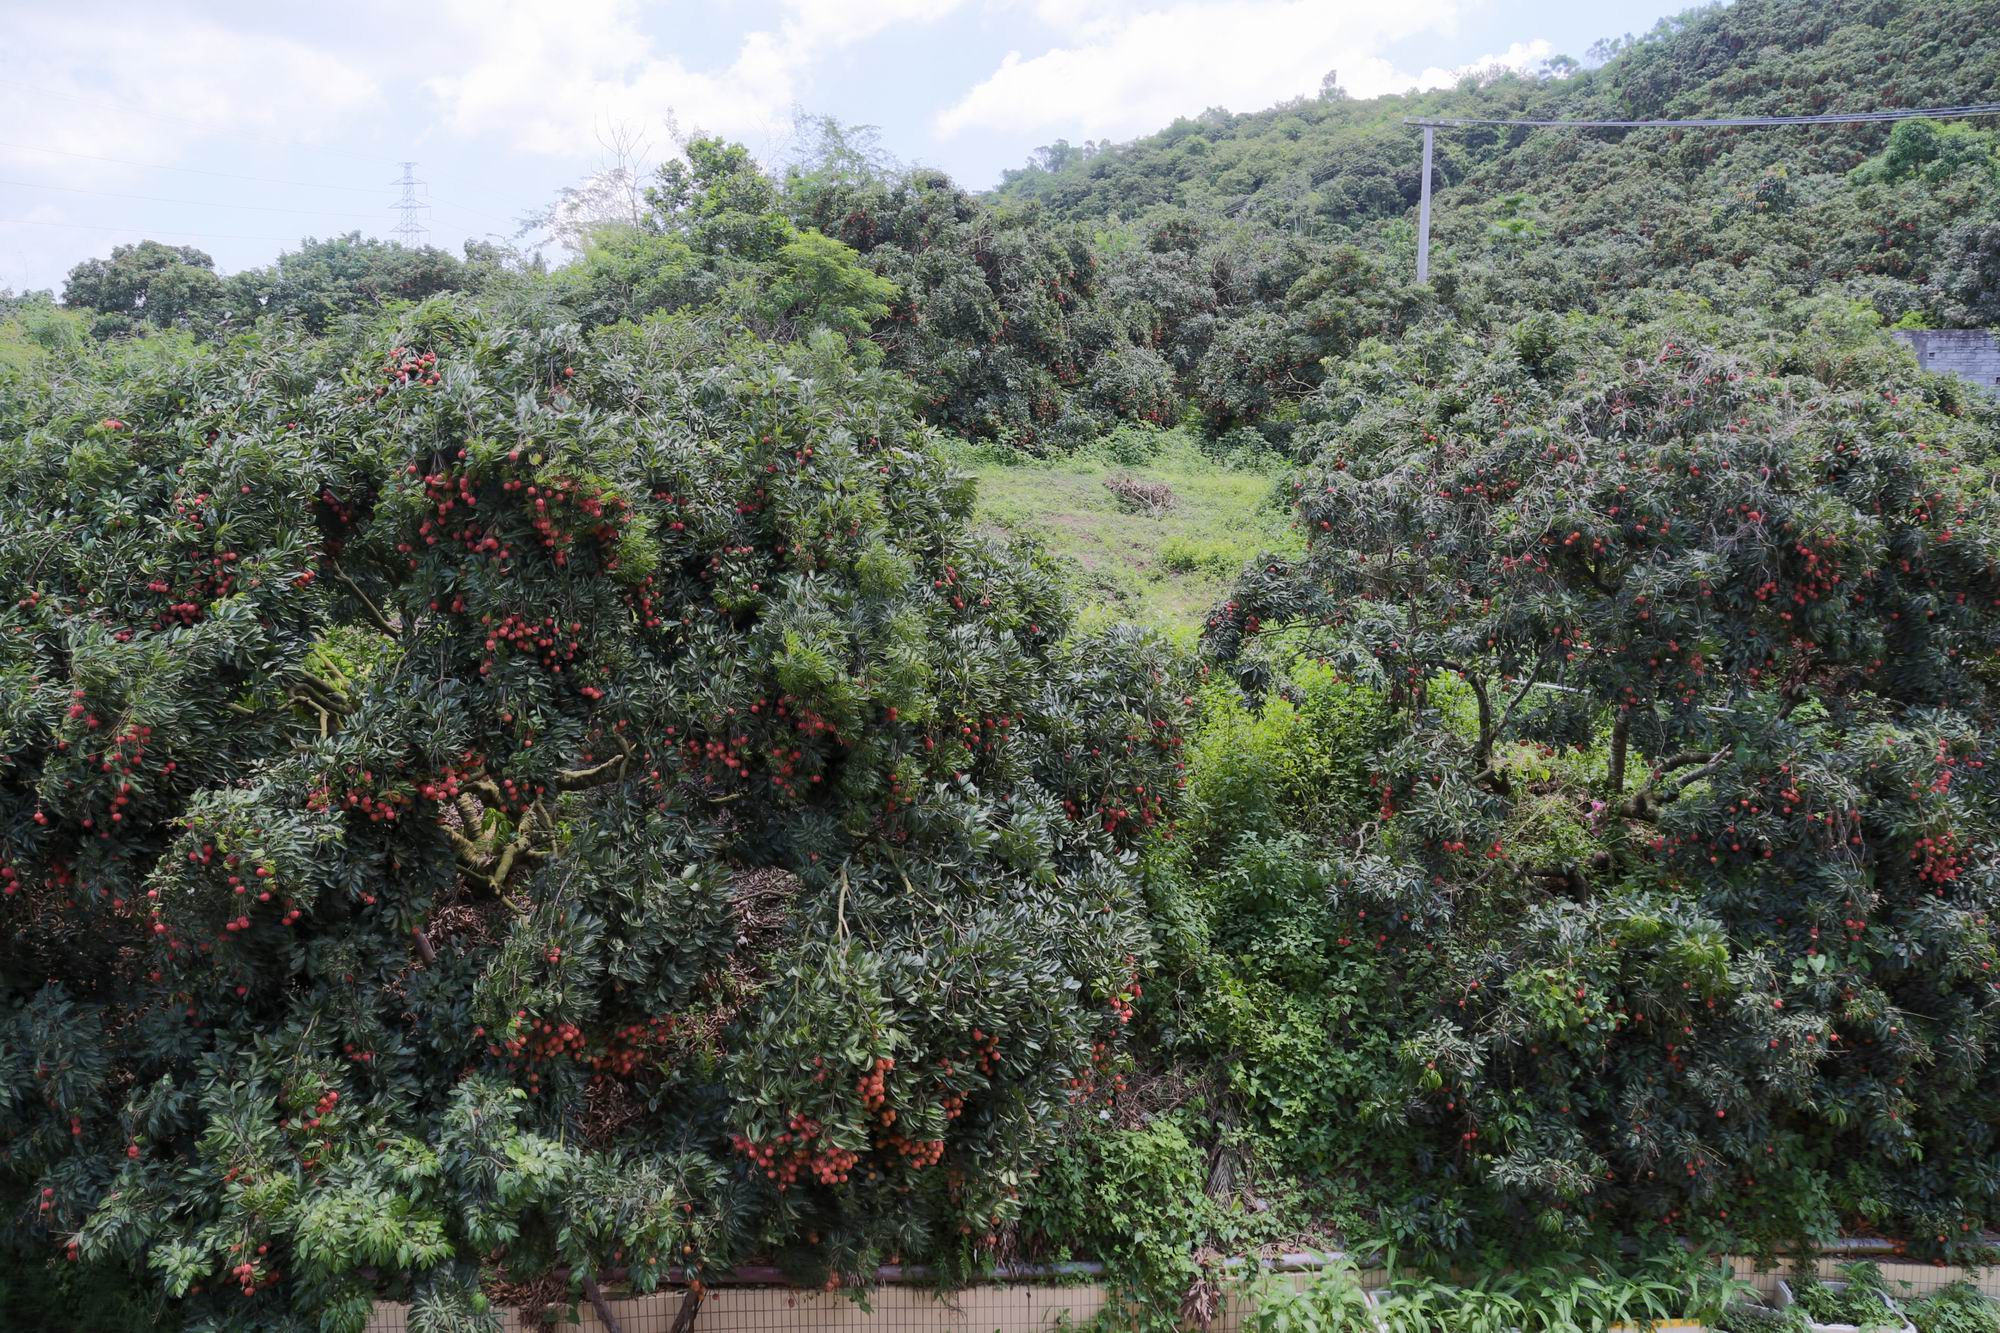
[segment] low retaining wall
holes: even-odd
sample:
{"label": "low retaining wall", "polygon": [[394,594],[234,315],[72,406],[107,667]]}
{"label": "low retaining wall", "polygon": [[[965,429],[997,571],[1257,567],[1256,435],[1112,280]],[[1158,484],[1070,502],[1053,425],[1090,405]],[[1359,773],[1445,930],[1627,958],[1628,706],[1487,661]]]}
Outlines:
{"label": "low retaining wall", "polygon": [[[702,1302],[694,1333],[963,1333],[1039,1333],[1062,1324],[1081,1325],[1093,1318],[1106,1301],[1102,1286],[1022,1285],[973,1287],[942,1295],[910,1286],[881,1286],[868,1293],[866,1311],[849,1295],[767,1287],[719,1287]],[[674,1290],[623,1300],[607,1292],[607,1302],[623,1333],[670,1333],[683,1301],[683,1292]],[[405,1333],[407,1306],[377,1305],[368,1333]],[[610,1333],[587,1302],[582,1304],[581,1324],[556,1327],[586,1333]],[[532,1324],[510,1311],[503,1326],[507,1333],[539,1333],[549,1326]]]}
{"label": "low retaining wall", "polygon": [[[1087,1323],[1103,1309],[1109,1294],[1101,1283],[1021,1282],[978,1286],[942,1293],[913,1285],[887,1284],[869,1291],[866,1310],[847,1294],[812,1292],[773,1286],[727,1286],[716,1289],[701,1306],[693,1333],[1034,1333]],[[1810,1270],[1830,1278],[1839,1264],[1855,1257],[1874,1257],[1894,1290],[1931,1291],[1958,1279],[1971,1279],[1987,1294],[2000,1299],[2000,1270],[1975,1271],[1879,1258],[1859,1247],[1850,1253],[1764,1271],[1745,1258],[1730,1260],[1733,1270],[1770,1295],[1779,1277]],[[684,1296],[677,1288],[642,1297],[608,1298],[608,1305],[622,1333],[671,1333]],[[376,1307],[368,1333],[407,1333],[408,1306],[383,1303]],[[1281,1278],[1298,1287],[1312,1282],[1317,1265],[1316,1256],[1288,1256],[1279,1265]],[[1248,1303],[1225,1299],[1207,1333],[1240,1333]],[[611,1333],[587,1303],[582,1304],[580,1324],[557,1326],[583,1333]],[[539,1333],[549,1326],[532,1324],[510,1311],[503,1326],[507,1333]],[[1379,1271],[1362,1274],[1364,1286],[1379,1286],[1387,1276]]]}

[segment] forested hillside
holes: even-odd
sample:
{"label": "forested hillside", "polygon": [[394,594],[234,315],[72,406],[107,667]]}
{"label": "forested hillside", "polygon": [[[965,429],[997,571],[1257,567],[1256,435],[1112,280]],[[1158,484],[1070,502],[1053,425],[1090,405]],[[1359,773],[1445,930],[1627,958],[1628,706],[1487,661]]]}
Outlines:
{"label": "forested hillside", "polygon": [[[1084,153],[1063,146],[1043,156],[1058,165],[1012,172],[997,198],[1040,206],[1051,217],[1100,227],[1121,220],[1153,238],[1141,286],[1160,291],[1159,268],[1215,280],[1212,290],[1182,296],[1203,319],[1173,321],[1178,339],[1202,338],[1176,359],[1277,389],[1319,374],[1318,360],[1342,335],[1399,331],[1409,315],[1383,296],[1412,273],[1421,160],[1405,118],[1634,119],[1803,114],[1989,102],[2000,88],[1995,34],[1976,6],[1798,1],[1697,9],[1616,50],[1603,67],[1539,80],[1505,75],[1444,92],[1364,101],[1324,96],[1238,117],[1212,111],[1133,143]],[[1953,328],[1994,322],[2000,246],[1994,128],[1990,118],[1954,124],[1865,125],[1749,130],[1517,130],[1476,126],[1438,134],[1434,248],[1438,298],[1459,321],[1498,326],[1531,311],[1655,314],[1694,294],[1718,309],[1778,310],[1803,295],[1836,295],[1868,304],[1887,323]],[[1369,273],[1369,308],[1325,310],[1328,260]],[[1216,422],[1251,391],[1204,397]]]}
{"label": "forested hillside", "polygon": [[1653,1273],[1698,1288],[1702,1258],[1869,1234],[1937,1259],[1979,1259],[2000,1223],[2000,494],[2000,399],[1917,366],[1887,327],[1986,327],[2000,314],[2000,126],[1994,118],[1762,130],[1440,130],[1431,283],[1414,281],[1419,139],[1404,117],[1654,119],[2000,101],[2000,29],[1983,3],[1738,0],[1535,75],[1485,74],[1440,92],[1201,114],[1127,145],[1055,146],[982,196],[829,122],[782,168],[700,135],[611,210],[566,213],[576,249],[559,264],[332,237],[226,277],[201,250],[147,242],[78,264],[63,291],[0,300],[0,1265],[0,1309],[105,1328],[359,1329],[376,1298],[410,1300],[416,1330],[493,1328],[497,1296],[570,1304],[608,1286],[705,1285],[753,1261],[832,1288],[918,1261],[955,1280],[1012,1260],[1101,1259],[1123,1295],[1106,1326],[1165,1328],[1207,1308],[1233,1257],[1307,1243],[1379,1251],[1442,1273],[1518,1269],[1519,1327],[1580,1332]]}

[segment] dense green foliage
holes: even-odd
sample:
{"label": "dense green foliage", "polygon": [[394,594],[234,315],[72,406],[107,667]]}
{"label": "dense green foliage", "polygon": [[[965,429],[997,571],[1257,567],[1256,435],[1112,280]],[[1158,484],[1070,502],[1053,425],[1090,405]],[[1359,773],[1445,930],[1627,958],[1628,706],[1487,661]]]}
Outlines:
{"label": "dense green foliage", "polygon": [[[1173,235],[1190,256],[1179,272],[1250,280],[1243,297],[1209,301],[1199,277],[1172,280],[1156,263],[1133,275],[1145,301],[1168,303],[1172,337],[1231,352],[1190,381],[1217,428],[1247,421],[1282,439],[1286,401],[1311,393],[1321,372],[1314,357],[1344,352],[1356,335],[1396,331],[1429,312],[1488,329],[1541,310],[1657,315],[1676,294],[1694,291],[1724,309],[1774,309],[1803,295],[1839,293],[1869,303],[1886,321],[1952,327],[1993,323],[2000,258],[2000,140],[1988,122],[1722,131],[1465,129],[1438,133],[1433,245],[1436,297],[1399,288],[1413,267],[1421,161],[1405,116],[1615,119],[1806,113],[1980,103],[2000,96],[2000,37],[1979,5],[1891,0],[1754,0],[1700,8],[1609,48],[1609,62],[1588,71],[1557,60],[1538,77],[1499,72],[1444,91],[1357,101],[1333,91],[1244,115],[1211,111],[1129,144],[1057,153],[1009,177],[998,199],[1126,235]],[[1252,369],[1269,390],[1268,402],[1229,376]]]}
{"label": "dense green foliage", "polygon": [[1694,1319],[1710,1325],[1742,1290],[1720,1267],[1702,1256],[1668,1252],[1640,1261],[1593,1262],[1578,1255],[1561,1256],[1563,1261],[1465,1282],[1442,1281],[1414,1273],[1396,1277],[1371,1293],[1363,1290],[1358,1274],[1345,1263],[1327,1267],[1301,1289],[1289,1289],[1281,1279],[1267,1278],[1255,1288],[1257,1307],[1245,1325],[1256,1333],[1569,1333],[1598,1333],[1607,1328],[1645,1328],[1657,1321]]}
{"label": "dense green foliage", "polygon": [[1955,1282],[1931,1294],[1902,1302],[1905,1312],[1920,1333],[2000,1333],[2000,1303],[1984,1296],[1970,1282]]}
{"label": "dense green foliage", "polygon": [[[1253,572],[1209,624],[1210,645],[1232,659],[1267,636],[1331,661],[1380,694],[1393,729],[1372,754],[1370,817],[1307,816],[1352,847],[1272,903],[1311,926],[1310,962],[1277,981],[1309,996],[1351,972],[1383,1032],[1355,1082],[1328,1088],[1318,1105],[1358,1102],[1395,1134],[1348,1150],[1416,1164],[1466,1187],[1395,1225],[1447,1245],[1468,1204],[1571,1237],[1607,1220],[1774,1241],[1862,1220],[1951,1250],[2000,1216],[1992,1119],[2000,1005],[1990,684],[2000,598],[1991,407],[1824,330],[1741,357],[1705,348],[1682,329],[1640,329],[1615,342],[1584,325],[1477,350],[1446,334],[1355,358],[1328,392],[1297,487],[1309,554]],[[1302,872],[1291,857],[1250,872],[1267,893]]]}
{"label": "dense green foliage", "polygon": [[[963,1278],[998,1256],[1104,1259],[1140,1326],[1204,1314],[1243,1253],[1278,1244],[1386,1244],[1399,1259],[1518,1271],[1398,1285],[1378,1312],[1393,1328],[1570,1328],[1719,1307],[1733,1294],[1674,1242],[1764,1250],[1860,1227],[1937,1258],[1970,1259],[2000,1220],[2000,800],[1993,692],[2000,683],[2000,404],[1915,366],[1884,326],[1976,326],[2000,315],[2000,137],[1977,122],[1733,132],[1467,130],[1441,135],[1434,284],[1412,282],[1417,157],[1406,114],[1665,116],[1972,102],[2000,97],[2000,33],[1971,2],[1738,0],[1607,48],[1605,61],[1362,103],[1336,90],[1247,116],[1211,112],[1129,145],[1056,146],[983,198],[832,125],[781,175],[707,137],[566,234],[575,253],[553,270],[483,245],[463,258],[342,236],[225,278],[201,251],[146,242],[77,266],[63,297],[0,295],[0,1198],[0,1302],[205,1328],[352,1327],[378,1292],[412,1298],[419,1327],[483,1327],[499,1277],[699,1282],[750,1258],[839,1284],[899,1258]],[[1257,1312],[1268,1331],[1361,1327],[1352,1275],[1338,1272]],[[1084,570],[990,541],[995,524],[1067,545]],[[1937,1329],[1988,1327],[1955,1295],[1921,1308]],[[1178,641],[1107,625],[1183,612]],[[1798,1324],[1739,1304],[1731,1327]]]}
{"label": "dense green foliage", "polygon": [[464,262],[432,247],[410,249],[351,233],[323,241],[308,239],[270,265],[223,278],[216,275],[212,258],[197,248],[148,241],[114,248],[110,257],[82,262],[70,272],[63,293],[64,304],[95,311],[93,330],[101,339],[145,329],[174,329],[215,336],[271,313],[291,320],[318,334],[343,315],[373,315],[391,303],[415,301],[447,291],[477,291],[501,262],[501,253],[489,245],[468,242]]}
{"label": "dense green foliage", "polygon": [[188,1314],[268,1329],[294,1313],[355,1327],[373,1294],[357,1268],[408,1273],[421,1300],[445,1303],[482,1264],[628,1273],[641,1286],[775,1252],[806,1275],[850,1276],[895,1253],[971,1257],[1018,1208],[1018,1190],[1075,1110],[1104,1092],[1146,940],[1124,850],[1169,814],[1178,779],[1180,702],[1171,662],[1140,638],[1074,636],[1047,573],[967,535],[967,491],[883,384],[825,341],[787,354],[673,324],[599,335],[430,304],[347,352],[278,335],[145,363],[114,360],[11,401],[0,468],[0,671],[6,679],[0,814],[9,1008],[0,1047],[0,1127],[9,1193],[38,1200],[7,1246],[143,1271]]}
{"label": "dense green foliage", "polygon": [[1825,1281],[1810,1275],[1794,1277],[1789,1284],[1795,1304],[1814,1325],[1837,1324],[1868,1328],[1878,1326],[1895,1327],[1887,1284],[1879,1268],[1874,1263],[1843,1264],[1838,1279]]}

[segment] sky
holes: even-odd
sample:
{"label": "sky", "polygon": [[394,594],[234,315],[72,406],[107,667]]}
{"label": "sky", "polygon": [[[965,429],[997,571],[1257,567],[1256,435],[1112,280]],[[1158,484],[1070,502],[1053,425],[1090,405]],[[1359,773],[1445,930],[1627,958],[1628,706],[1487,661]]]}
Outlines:
{"label": "sky", "polygon": [[403,161],[414,161],[431,242],[455,250],[468,238],[512,238],[520,218],[606,163],[609,140],[636,135],[651,162],[672,155],[677,133],[712,132],[745,142],[769,164],[784,159],[797,110],[878,127],[881,146],[899,160],[941,167],[970,188],[986,188],[1052,140],[1130,139],[1212,106],[1247,112],[1316,91],[1329,70],[1352,96],[1449,84],[1461,70],[1584,54],[1597,39],[1646,30],[1687,0],[679,0],[341,0],[7,0],[0,4],[0,289],[57,288],[74,263],[144,237],[200,247],[226,272],[267,262],[305,236],[391,232]]}

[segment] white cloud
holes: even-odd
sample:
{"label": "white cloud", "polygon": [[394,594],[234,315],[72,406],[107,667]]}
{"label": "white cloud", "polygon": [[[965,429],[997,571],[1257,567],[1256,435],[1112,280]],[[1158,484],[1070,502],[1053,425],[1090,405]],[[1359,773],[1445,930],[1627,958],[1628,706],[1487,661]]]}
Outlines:
{"label": "white cloud", "polygon": [[943,17],[959,7],[960,0],[785,0],[786,17],[782,27],[787,46],[800,56],[808,56],[817,45],[847,46],[902,24],[930,22]]}
{"label": "white cloud", "polygon": [[1431,88],[1450,85],[1468,73],[1480,73],[1497,68],[1527,72],[1542,66],[1555,54],[1550,40],[1538,38],[1527,42],[1513,42],[1505,52],[1480,56],[1462,66],[1452,69],[1432,66],[1400,83],[1388,87],[1376,88],[1375,92],[1403,91],[1410,87]]}
{"label": "white cloud", "polygon": [[[1032,57],[1010,51],[994,72],[936,118],[935,129],[945,138],[964,131],[1057,132],[1070,136],[1122,138],[1144,133],[1210,105],[1247,111],[1317,91],[1325,74],[1337,70],[1341,86],[1358,97],[1451,83],[1458,73],[1439,69],[1405,74],[1377,53],[1387,44],[1422,33],[1450,33],[1467,0],[1191,0],[1147,7],[1125,0],[1036,0],[1036,14],[1060,34],[1064,44]],[[1473,63],[1522,65],[1547,56],[1549,44],[1538,39]]]}
{"label": "white cloud", "polygon": [[351,118],[378,105],[382,93],[367,68],[334,53],[289,38],[220,26],[161,6],[0,6],[0,78],[5,78],[6,141],[52,151],[0,148],[0,164],[74,182],[113,179],[127,170],[92,158],[115,157],[173,164],[203,140],[318,142],[338,132]]}
{"label": "white cloud", "polygon": [[622,0],[569,0],[558,6],[538,0],[452,0],[440,7],[440,17],[461,35],[462,45],[450,73],[427,80],[427,88],[438,98],[447,129],[464,136],[498,132],[522,150],[559,155],[576,154],[592,126],[624,124],[655,128],[670,110],[691,123],[733,134],[759,130],[773,107],[783,108],[790,95],[790,74],[772,57],[769,34],[748,34],[732,66],[719,71],[696,71],[671,56],[656,55],[638,23],[637,7]]}
{"label": "white cloud", "polygon": [[880,0],[864,5],[845,0],[785,0],[775,29],[746,32],[729,65],[711,69],[693,69],[673,53],[658,51],[641,25],[642,10],[636,0],[446,0],[441,14],[461,39],[452,63],[460,72],[432,78],[426,85],[440,100],[448,128],[465,135],[499,130],[519,149],[555,155],[574,154],[592,126],[656,127],[670,115],[682,125],[751,140],[784,129],[818,59],[897,25],[930,21],[957,7],[961,0]]}

